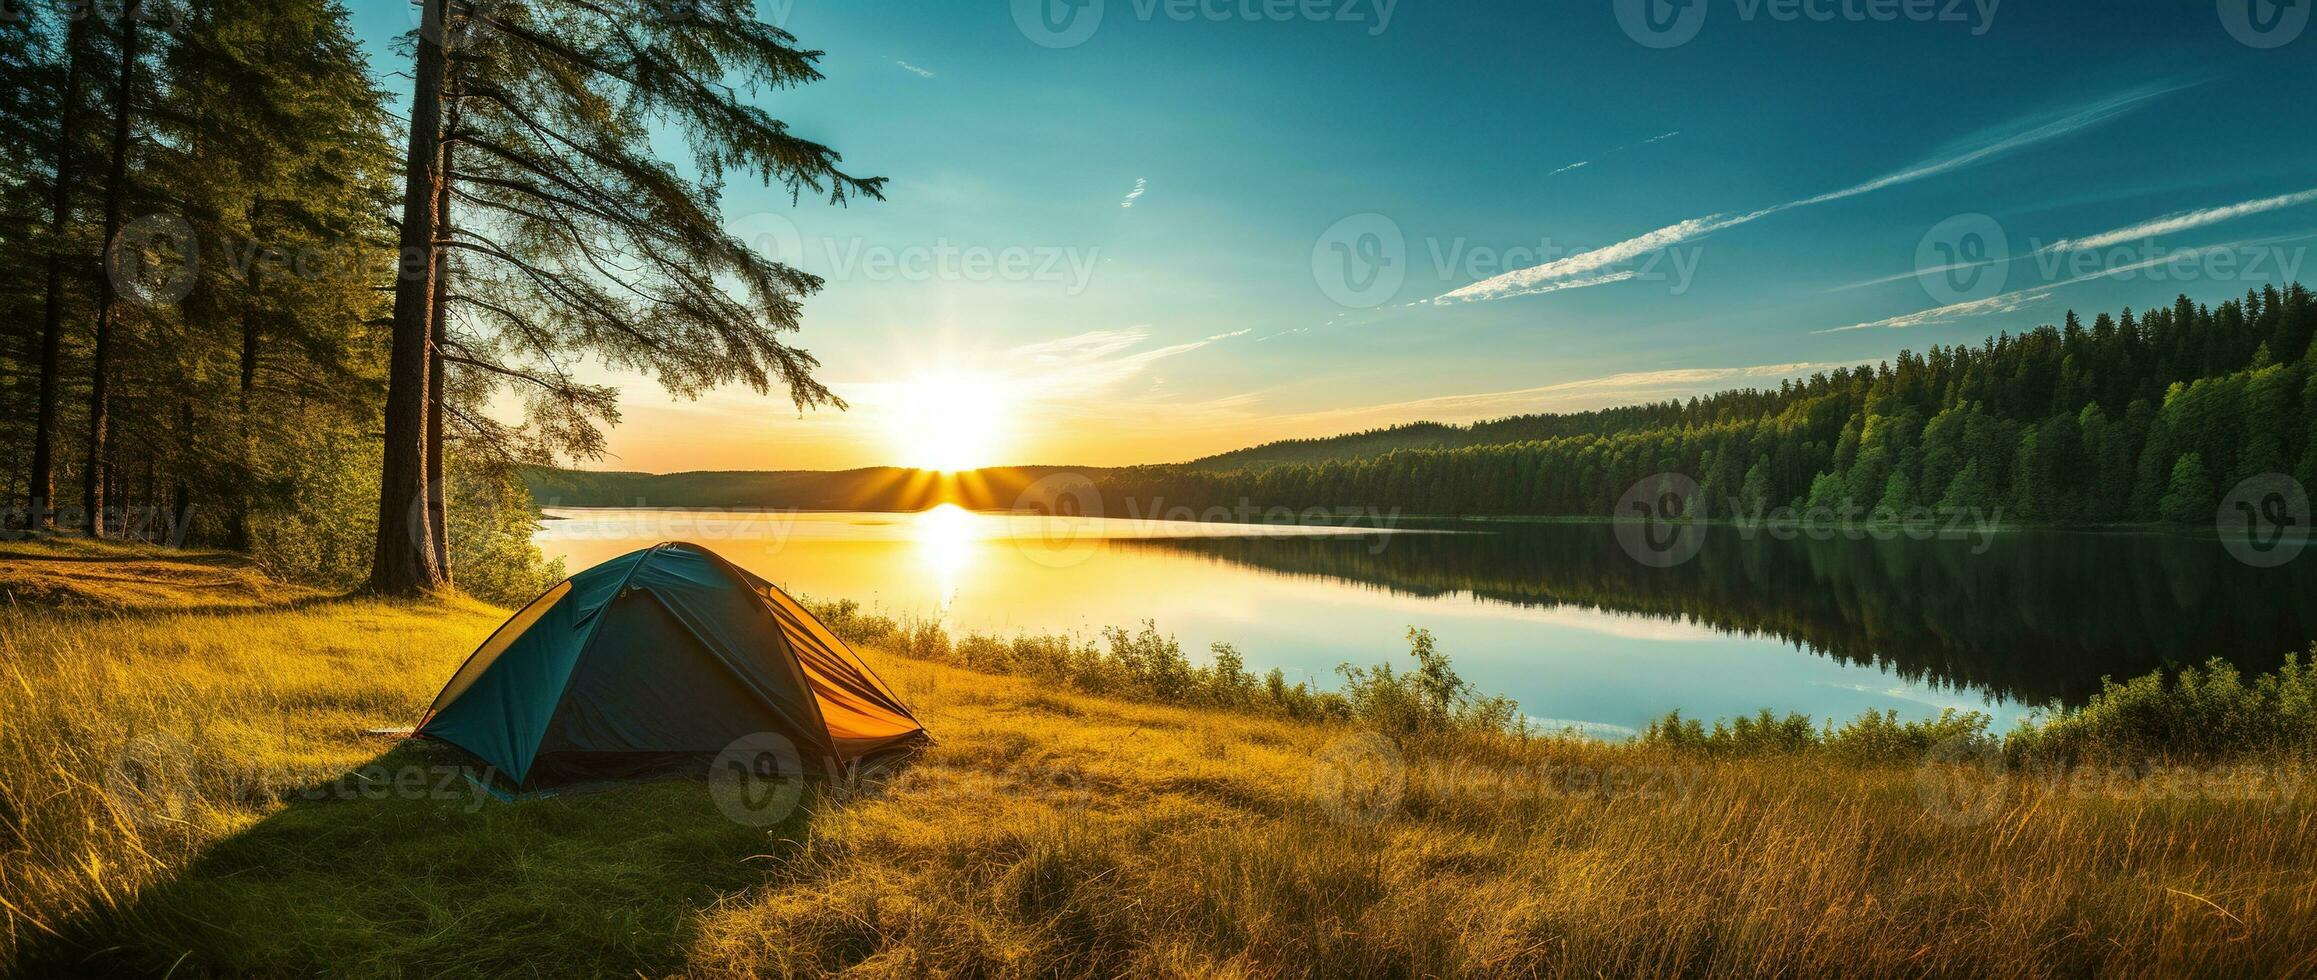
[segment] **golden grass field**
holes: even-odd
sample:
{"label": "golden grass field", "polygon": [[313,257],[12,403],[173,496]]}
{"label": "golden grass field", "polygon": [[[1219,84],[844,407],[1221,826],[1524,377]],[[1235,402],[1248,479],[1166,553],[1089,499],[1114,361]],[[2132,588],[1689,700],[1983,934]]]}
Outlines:
{"label": "golden grass field", "polygon": [[1729,757],[1561,739],[1456,738],[1392,747],[1353,727],[1106,700],[869,650],[939,741],[908,765],[816,792],[796,816],[766,830],[725,819],[702,782],[676,780],[583,795],[502,804],[435,778],[457,759],[363,731],[413,724],[439,683],[506,613],[464,600],[411,604],[327,597],[275,585],[229,557],[164,558],[77,545],[0,546],[0,972],[57,973],[788,975],[849,971],[865,975],[2083,975],[2291,976],[2317,972],[2317,819],[2298,764],[2049,777],[1954,764],[1864,765],[1812,754]]}

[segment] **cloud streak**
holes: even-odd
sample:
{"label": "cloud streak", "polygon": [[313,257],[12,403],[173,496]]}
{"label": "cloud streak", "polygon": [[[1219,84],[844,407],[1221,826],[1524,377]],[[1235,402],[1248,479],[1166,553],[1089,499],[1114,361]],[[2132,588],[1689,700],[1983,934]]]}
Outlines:
{"label": "cloud streak", "polygon": [[2053,293],[2048,289],[2027,290],[1959,303],[1889,318],[1812,332],[1816,334],[1840,333],[1874,329],[1901,329],[1947,322],[1970,317],[2014,313],[2050,297]]}
{"label": "cloud streak", "polygon": [[1286,427],[1283,431],[1341,432],[1349,428],[1372,427],[1428,421],[1456,424],[1524,414],[1589,410],[1702,392],[1720,387],[1763,383],[1872,362],[1867,360],[1832,362],[1807,362],[1737,367],[1685,368],[1623,373],[1516,390],[1449,395],[1359,407],[1326,410],[1273,417],[1266,424]]}
{"label": "cloud streak", "polygon": [[935,72],[912,64],[903,60],[898,60],[894,63],[903,69],[920,77],[929,79],[935,77]]}
{"label": "cloud streak", "polygon": [[1598,276],[1604,270],[1647,254],[1788,210],[1839,201],[1958,170],[2028,146],[2064,136],[2114,118],[2176,88],[2148,87],[2122,93],[2045,121],[2023,123],[1982,137],[1942,156],[1852,186],[1742,214],[1723,214],[1691,219],[1616,244],[1527,269],[1510,272],[1462,287],[1435,299],[1445,303],[1489,301],[1611,281],[1577,283],[1572,280]]}
{"label": "cloud streak", "polygon": [[2206,226],[2234,219],[2317,202],[2317,188],[2299,192],[2180,213],[2085,237],[2054,242],[2041,251],[2088,251]]}
{"label": "cloud streak", "polygon": [[1147,178],[1137,178],[1134,186],[1122,201],[1120,207],[1124,209],[1132,209],[1135,204],[1147,191]]}
{"label": "cloud streak", "polygon": [[2281,236],[2273,238],[2237,241],[2204,247],[2179,249],[2149,258],[2080,275],[2057,282],[1981,299],[1968,301],[1866,323],[1815,331],[1814,334],[1829,334],[1871,329],[1898,329],[1949,322],[1971,317],[2012,313],[2049,298],[2057,289],[2180,262],[2195,260],[2209,255],[2300,240],[2315,236]]}
{"label": "cloud streak", "polygon": [[1150,339],[1145,327],[1088,331],[1071,336],[1019,346],[1007,352],[1003,362],[1019,367],[1007,371],[1016,388],[1040,401],[1075,401],[1103,394],[1146,371],[1155,364],[1251,332],[1246,329],[1211,335],[1196,340],[1139,351],[1134,351]]}
{"label": "cloud streak", "polygon": [[[1645,140],[1616,147],[1602,154],[1602,157],[1610,156],[1633,148],[1657,143],[1681,135],[1679,130],[1667,132]],[[1573,171],[1591,165],[1594,160],[1582,160],[1549,172],[1545,176],[1549,177]]]}

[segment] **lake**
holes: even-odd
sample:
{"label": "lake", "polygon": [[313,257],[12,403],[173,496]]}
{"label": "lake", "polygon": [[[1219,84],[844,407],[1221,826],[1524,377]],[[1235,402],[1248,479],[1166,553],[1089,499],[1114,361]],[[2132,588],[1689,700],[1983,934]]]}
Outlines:
{"label": "lake", "polygon": [[1927,718],[1948,707],[1989,711],[2004,728],[2039,704],[2082,701],[2106,675],[2122,678],[2222,655],[2249,670],[2268,670],[2317,639],[2317,556],[2265,568],[2239,561],[2210,536],[2023,531],[1916,538],[1855,532],[1777,535],[1729,526],[1698,527],[1682,562],[1638,561],[1617,527],[1601,523],[1401,522],[1391,533],[1324,527],[1138,521],[974,513],[947,506],[917,514],[552,508],[537,543],[575,571],[666,539],[703,543],[797,595],[855,599],[879,613],[938,617],[955,631],[1086,633],[1153,620],[1201,663],[1211,642],[1236,644],[1251,666],[1334,687],[1338,663],[1410,665],[1405,635],[1411,625],[1432,630],[1463,676],[1549,726],[1574,725],[1600,737],[1623,737],[1673,708],[1704,719],[1770,709],[1846,719],[1869,709]]}

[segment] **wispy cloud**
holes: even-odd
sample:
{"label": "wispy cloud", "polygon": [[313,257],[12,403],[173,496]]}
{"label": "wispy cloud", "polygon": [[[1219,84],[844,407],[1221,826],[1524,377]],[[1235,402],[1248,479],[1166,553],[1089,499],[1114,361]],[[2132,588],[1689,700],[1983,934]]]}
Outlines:
{"label": "wispy cloud", "polygon": [[2051,242],[2029,252],[2003,259],[1988,259],[1909,271],[1829,288],[1826,292],[1839,292],[1968,269],[1989,267],[1997,264],[2065,252],[2091,251],[2115,245],[2152,239],[2156,236],[2190,230],[2238,218],[2317,202],[2317,188],[2305,191],[2232,204],[2183,212],[2088,236]]}
{"label": "wispy cloud", "polygon": [[2061,137],[2113,119],[2152,99],[2177,91],[2184,86],[2152,86],[2137,88],[2049,119],[2024,122],[1980,136],[1942,156],[1857,185],[1783,206],[1796,207],[1832,202],[1954,171],[2035,144]]}
{"label": "wispy cloud", "polygon": [[896,65],[909,72],[924,78],[935,78],[935,72],[915,65],[903,60],[896,60]]}
{"label": "wispy cloud", "polygon": [[2316,238],[2312,235],[2288,235],[2263,239],[2243,240],[2202,247],[2177,249],[2142,260],[2087,273],[2063,280],[1982,299],[1967,301],[1865,323],[1814,331],[1813,334],[1829,334],[1871,329],[1897,329],[1951,322],[1966,318],[2013,313],[2050,298],[2057,289],[2181,262],[2198,260],[2205,256]]}
{"label": "wispy cloud", "polygon": [[1218,342],[1246,335],[1249,329],[1216,334],[1191,341],[1136,351],[1150,339],[1146,328],[1089,331],[1066,337],[1019,346],[1007,352],[1002,362],[1010,365],[1013,385],[1027,396],[1047,401],[1069,401],[1104,394],[1138,376],[1160,361],[1192,352]]}
{"label": "wispy cloud", "polygon": [[1134,207],[1137,200],[1145,194],[1147,189],[1147,178],[1137,178],[1134,186],[1123,199],[1120,205],[1122,209],[1130,209]]}
{"label": "wispy cloud", "polygon": [[1277,416],[1265,422],[1288,432],[1334,432],[1421,421],[1460,423],[1539,412],[1579,411],[1758,384],[1871,362],[1844,361],[1795,363],[1738,367],[1682,368],[1617,374],[1516,390],[1449,395],[1373,405]]}
{"label": "wispy cloud", "polygon": [[1633,278],[1633,271],[1603,272],[1656,250],[1676,245],[1753,218],[1733,219],[1719,215],[1693,219],[1600,249],[1581,253],[1538,266],[1509,272],[1454,290],[1433,299],[1438,303],[1478,302],[1604,284]]}
{"label": "wispy cloud", "polygon": [[2027,146],[2064,136],[2113,118],[2176,88],[2146,87],[2122,93],[2053,118],[2026,121],[1981,136],[1938,157],[1859,184],[1743,214],[1718,214],[1684,221],[1623,242],[1528,269],[1513,271],[1454,290],[1437,298],[1441,303],[1495,300],[1601,283],[1568,283],[1656,251],[1792,209],[1843,200],[1961,169]]}
{"label": "wispy cloud", "polygon": [[2317,188],[2305,191],[2180,213],[2101,233],[2052,243],[2043,251],[2087,251],[2193,229],[2243,217],[2317,202]]}
{"label": "wispy cloud", "polygon": [[[1599,156],[1606,157],[1640,146],[1655,144],[1679,135],[1679,130],[1669,132],[1644,140],[1615,147]],[[1546,173],[1548,177],[1570,172],[1590,165],[1595,161],[1590,159],[1575,162]]]}
{"label": "wispy cloud", "polygon": [[1969,317],[2013,313],[2049,298],[2052,294],[2049,288],[2040,290],[2027,290],[1954,304],[1875,321],[1816,331],[1816,335],[1876,329],[1902,329],[1948,322]]}

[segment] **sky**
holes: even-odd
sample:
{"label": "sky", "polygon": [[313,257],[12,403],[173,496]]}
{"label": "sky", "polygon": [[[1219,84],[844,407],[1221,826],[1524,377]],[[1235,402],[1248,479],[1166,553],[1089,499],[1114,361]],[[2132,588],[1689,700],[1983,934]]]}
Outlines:
{"label": "sky", "polygon": [[[1424,420],[1452,422],[1617,405],[1751,386],[2106,310],[2228,298],[2264,284],[2317,277],[2317,128],[2307,124],[2317,51],[2308,2],[1876,0],[760,0],[760,13],[823,52],[824,82],[755,99],[801,134],[838,148],[850,173],[890,177],[887,199],[836,208],[735,182],[722,203],[734,234],[826,280],[795,336],[852,410],[797,413],[785,395],[732,390],[675,400],[644,376],[601,374],[623,388],[624,421],[593,468],[653,471],[1171,462],[1255,444]],[[413,18],[394,0],[362,0],[355,21],[386,89],[408,101],[393,40]]]}

